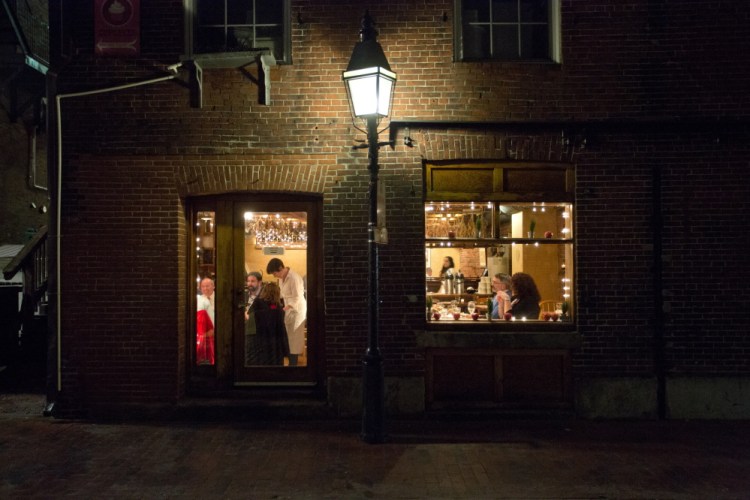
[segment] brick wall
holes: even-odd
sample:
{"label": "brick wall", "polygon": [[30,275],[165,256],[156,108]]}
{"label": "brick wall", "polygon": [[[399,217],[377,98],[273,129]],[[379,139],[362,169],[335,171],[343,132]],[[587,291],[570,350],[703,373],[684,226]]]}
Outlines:
{"label": "brick wall", "polygon": [[36,151],[32,157],[31,143],[35,133],[31,117],[15,122],[9,121],[7,113],[3,110],[0,114],[0,214],[0,244],[23,244],[31,238],[39,228],[47,223],[46,210],[50,204],[46,188],[47,182],[45,138],[43,134],[39,134]]}
{"label": "brick wall", "polygon": [[[423,295],[423,160],[477,158],[562,161],[575,163],[578,320],[583,343],[574,360],[575,376],[650,376],[654,370],[654,337],[659,318],[654,297],[654,185],[661,181],[664,287],[670,308],[663,319],[670,373],[750,375],[742,305],[747,303],[747,234],[740,230],[747,207],[748,70],[749,8],[744,2],[562,1],[563,64],[459,63],[452,60],[453,3],[392,0],[371,7],[386,55],[399,77],[392,118],[424,122],[407,130],[416,147],[403,146],[404,125],[395,130],[395,148],[381,148],[381,176],[387,185],[389,244],[381,250],[382,340],[388,376],[422,374],[422,352],[416,348],[413,332],[421,327],[422,304],[408,304],[407,295]],[[124,399],[153,399],[179,395],[184,356],[184,300],[174,290],[185,290],[184,202],[192,195],[249,190],[321,192],[324,196],[326,367],[331,376],[358,376],[364,346],[366,289],[367,152],[349,148],[365,136],[352,127],[341,77],[356,39],[362,7],[349,1],[293,1],[293,64],[272,68],[271,106],[258,105],[257,69],[204,71],[204,109],[190,109],[187,89],[171,82],[63,102],[65,185],[63,217],[64,283],[65,383],[80,384],[92,396],[105,393]],[[59,79],[62,93],[154,76],[154,68],[174,62],[182,50],[181,1],[155,1],[142,4],[143,57],[135,60],[92,59],[90,13],[81,7],[73,35],[79,51]],[[460,123],[480,121],[515,123],[485,130]],[[135,256],[125,253],[128,246],[141,249]]]}

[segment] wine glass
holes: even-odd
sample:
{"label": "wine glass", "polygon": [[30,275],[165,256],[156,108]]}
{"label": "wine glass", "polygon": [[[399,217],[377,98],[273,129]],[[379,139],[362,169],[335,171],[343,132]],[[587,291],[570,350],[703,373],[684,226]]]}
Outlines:
{"label": "wine glass", "polygon": [[469,301],[467,304],[467,310],[469,314],[473,314],[476,309],[476,303],[473,301]]}

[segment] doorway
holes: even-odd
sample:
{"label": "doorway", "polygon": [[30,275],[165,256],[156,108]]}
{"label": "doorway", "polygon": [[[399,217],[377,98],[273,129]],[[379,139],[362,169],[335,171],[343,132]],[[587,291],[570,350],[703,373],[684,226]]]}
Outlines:
{"label": "doorway", "polygon": [[[194,248],[192,268],[197,285],[196,299],[192,308],[193,326],[191,330],[191,372],[195,378],[212,379],[224,387],[281,386],[321,386],[322,378],[322,262],[322,198],[306,196],[258,194],[236,195],[237,194],[194,200],[191,207]],[[269,263],[283,263],[283,273],[267,273]],[[212,284],[215,289],[214,306],[207,299]]]}

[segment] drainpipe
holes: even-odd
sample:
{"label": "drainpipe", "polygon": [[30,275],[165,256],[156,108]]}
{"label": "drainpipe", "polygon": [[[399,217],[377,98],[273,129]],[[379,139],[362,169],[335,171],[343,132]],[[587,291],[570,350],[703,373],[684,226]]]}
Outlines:
{"label": "drainpipe", "polygon": [[57,360],[56,364],[57,376],[56,388],[59,393],[62,388],[61,349],[61,243],[62,236],[61,229],[61,203],[62,181],[62,131],[61,102],[63,98],[79,97],[111,92],[157,83],[174,79],[178,76],[177,70],[181,67],[183,63],[176,63],[165,68],[173,74],[146,80],[99,89],[65,94],[57,94],[55,98],[56,125],[57,156],[56,163],[57,168],[56,209],[56,217],[55,226],[57,235],[55,244],[56,290],[56,300],[55,304],[56,314],[56,324]]}
{"label": "drainpipe", "polygon": [[661,182],[661,171],[660,166],[654,165],[652,171],[652,179],[653,193],[652,197],[653,251],[653,286],[654,330],[654,366],[657,383],[657,406],[658,418],[662,420],[666,419],[666,385],[665,362],[664,319],[664,312],[662,266],[662,227],[663,229],[661,194],[662,189]]}

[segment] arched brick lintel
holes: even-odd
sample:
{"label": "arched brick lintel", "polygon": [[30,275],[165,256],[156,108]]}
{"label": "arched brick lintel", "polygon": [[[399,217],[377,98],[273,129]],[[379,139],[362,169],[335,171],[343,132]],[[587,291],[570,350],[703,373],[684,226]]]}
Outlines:
{"label": "arched brick lintel", "polygon": [[240,158],[230,158],[219,156],[187,158],[179,164],[176,170],[176,186],[181,197],[215,194],[242,191],[263,191],[313,193],[322,194],[330,190],[338,175],[337,157],[333,155],[303,156],[275,156]]}

